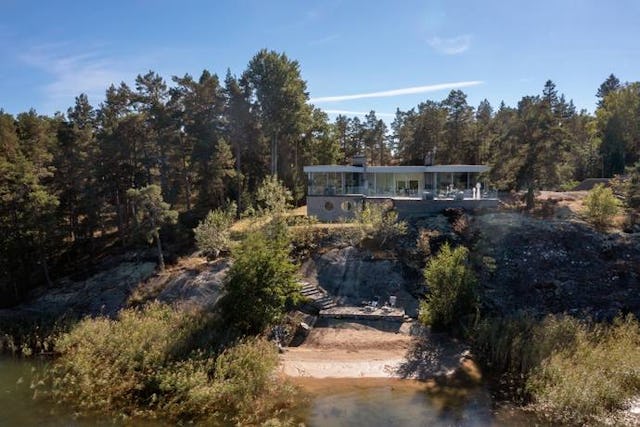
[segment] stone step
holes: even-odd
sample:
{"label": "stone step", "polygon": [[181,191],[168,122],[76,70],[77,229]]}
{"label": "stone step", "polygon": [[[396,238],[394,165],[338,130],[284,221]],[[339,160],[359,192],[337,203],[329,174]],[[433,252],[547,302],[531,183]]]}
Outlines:
{"label": "stone step", "polygon": [[307,312],[307,311],[316,312],[336,307],[338,306],[336,299],[328,295],[325,290],[318,286],[305,282],[301,282],[302,285],[301,294],[307,298],[307,302],[300,307],[301,310]]}

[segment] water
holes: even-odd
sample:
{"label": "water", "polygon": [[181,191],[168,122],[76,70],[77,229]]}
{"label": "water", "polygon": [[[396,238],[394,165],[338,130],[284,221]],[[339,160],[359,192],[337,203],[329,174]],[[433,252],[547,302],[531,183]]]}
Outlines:
{"label": "water", "polygon": [[[0,356],[0,427],[82,427],[116,425],[110,417],[91,416],[87,417],[80,417],[68,406],[55,404],[42,399],[34,399],[34,391],[31,387],[31,383],[37,369],[41,369],[45,362],[34,360],[28,361]],[[128,421],[127,426],[143,427],[160,425],[159,423],[139,420],[132,423]]]}
{"label": "water", "polygon": [[[309,396],[308,403],[299,409],[297,416],[305,425],[326,427],[353,426],[407,426],[525,426],[537,424],[532,418],[516,410],[493,410],[490,396],[484,387],[468,389],[451,389],[432,393],[424,383],[383,379],[357,379],[327,380],[305,379],[298,382]],[[43,363],[0,357],[0,426],[42,427],[80,427],[102,425],[114,425],[113,419],[105,416],[78,417],[70,407],[51,403],[41,399],[33,400],[33,391],[30,386],[34,368]],[[128,420],[127,426],[153,426],[162,425],[159,421]]]}
{"label": "water", "polygon": [[485,387],[466,389],[454,388],[434,391],[423,383],[411,381],[392,380],[353,379],[349,380],[305,380],[301,385],[311,393],[310,404],[303,416],[307,425],[327,427],[368,426],[396,426],[400,427],[427,426],[466,426],[470,427],[491,426],[528,426],[537,424],[531,416],[513,408],[492,409],[491,397]]}

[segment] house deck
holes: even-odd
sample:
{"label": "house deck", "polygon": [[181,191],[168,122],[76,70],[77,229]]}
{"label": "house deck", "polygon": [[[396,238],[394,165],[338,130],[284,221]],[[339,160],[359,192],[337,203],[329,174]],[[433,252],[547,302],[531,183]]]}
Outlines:
{"label": "house deck", "polygon": [[328,165],[305,166],[304,170],[308,177],[307,202],[307,213],[323,221],[339,221],[354,218],[357,211],[362,209],[363,204],[390,200],[401,217],[408,217],[434,213],[449,208],[459,208],[467,210],[490,209],[498,206],[498,198],[496,190],[491,190],[486,180],[486,173],[489,168],[484,165],[439,165],[417,166],[367,166],[363,159],[359,159],[349,166]]}

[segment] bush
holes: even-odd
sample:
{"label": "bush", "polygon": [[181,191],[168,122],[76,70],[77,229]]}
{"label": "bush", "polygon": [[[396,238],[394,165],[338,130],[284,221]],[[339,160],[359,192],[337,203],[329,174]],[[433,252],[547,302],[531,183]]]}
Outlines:
{"label": "bush", "polygon": [[584,213],[586,216],[588,221],[598,228],[603,228],[610,224],[614,216],[618,213],[620,203],[613,193],[611,189],[603,186],[602,184],[598,184],[590,191],[584,201]]}
{"label": "bush", "polygon": [[640,222],[640,162],[636,162],[634,165],[626,169],[627,178],[622,187],[625,199],[625,204],[629,210],[628,221],[629,225],[632,226]]}
{"label": "bush", "polygon": [[419,231],[418,236],[416,242],[416,246],[419,251],[423,256],[426,260],[431,254],[431,240],[440,236],[440,232],[436,230],[430,230],[422,228]]}
{"label": "bush", "polygon": [[613,325],[589,325],[569,316],[559,316],[549,315],[541,320],[527,314],[522,314],[511,318],[492,318],[483,320],[475,330],[472,336],[475,353],[488,370],[501,375],[501,384],[512,399],[531,402],[534,409],[556,422],[569,422],[573,424],[593,423],[619,409],[626,401],[640,392],[640,353],[636,350],[640,344],[640,328],[637,321],[631,316],[616,320]]}
{"label": "bush", "polygon": [[388,242],[407,233],[407,223],[403,221],[398,221],[398,212],[381,204],[373,203],[367,203],[363,210],[356,213],[357,222],[361,226],[363,234],[368,235],[376,241],[380,246],[384,246]]}
{"label": "bush", "polygon": [[640,328],[638,322],[630,315],[625,319],[617,319],[613,326],[582,327],[577,329],[574,339],[575,345],[568,347],[561,347],[542,362],[540,368],[536,370],[527,383],[528,388],[532,394],[536,405],[545,409],[554,420],[576,423],[589,423],[622,409],[626,402],[640,393]]}
{"label": "bush", "polygon": [[[252,424],[279,414],[278,408],[288,408],[294,405],[295,389],[288,384],[274,381],[273,373],[279,363],[278,352],[273,343],[262,339],[252,338],[243,341],[223,352],[216,361],[215,374],[214,378],[216,383],[220,385],[217,390],[217,398],[220,410],[226,415],[225,419],[236,424]],[[236,414],[243,414],[239,418]]]}
{"label": "bush", "polygon": [[576,180],[568,180],[560,185],[559,189],[560,191],[564,191],[566,192],[571,191],[580,184],[580,182]]}
{"label": "bush", "polygon": [[581,327],[579,322],[574,318],[567,316],[556,317],[551,315],[541,320],[527,313],[523,313],[507,318],[485,318],[478,325],[472,337],[474,348],[485,366],[494,372],[508,374],[513,378],[526,379],[534,369],[538,367],[547,356],[561,348],[572,348],[576,331]]}
{"label": "bush", "polygon": [[289,256],[290,240],[287,234],[287,226],[281,221],[273,220],[264,230],[250,231],[233,254],[233,264],[227,275],[225,283],[225,294],[221,299],[219,305],[223,316],[230,326],[242,334],[256,334],[262,332],[266,327],[275,323],[282,317],[288,304],[295,304],[301,297],[299,293],[300,287],[296,279],[296,268]]}
{"label": "bush", "polygon": [[297,261],[299,262],[310,257],[312,253],[313,253],[319,249],[324,241],[328,240],[329,236],[329,230],[324,227],[319,227],[311,225],[306,225],[304,226],[296,226],[290,229],[291,237],[292,235],[292,254]]}
{"label": "bush", "polygon": [[236,206],[233,202],[226,210],[218,209],[210,211],[204,220],[194,229],[194,233],[197,246],[201,250],[207,255],[217,259],[220,253],[229,249],[230,241],[230,227],[233,221],[236,209]]}
{"label": "bush", "polygon": [[255,196],[258,206],[258,213],[261,215],[278,215],[284,213],[293,199],[291,191],[275,176],[267,176],[260,185]]}
{"label": "bush", "polygon": [[290,386],[279,383],[272,375],[277,362],[277,350],[273,344],[258,338],[247,339],[225,350],[218,356],[210,349],[194,348],[192,338],[204,324],[202,315],[187,315],[155,302],[141,311],[123,310],[117,320],[103,318],[85,319],[57,340],[56,347],[61,354],[48,369],[45,379],[51,387],[50,396],[57,401],[69,402],[81,410],[98,410],[120,416],[146,416],[184,422],[213,419],[235,424],[254,424],[278,414],[280,410],[293,405],[293,391]]}
{"label": "bush", "polygon": [[473,273],[467,263],[468,255],[468,249],[462,246],[452,249],[446,242],[438,254],[429,260],[424,271],[424,275],[429,291],[425,298],[420,304],[420,319],[423,323],[428,324],[440,329],[450,328],[457,322],[461,322],[470,316],[477,314],[478,305],[475,287],[476,281]]}

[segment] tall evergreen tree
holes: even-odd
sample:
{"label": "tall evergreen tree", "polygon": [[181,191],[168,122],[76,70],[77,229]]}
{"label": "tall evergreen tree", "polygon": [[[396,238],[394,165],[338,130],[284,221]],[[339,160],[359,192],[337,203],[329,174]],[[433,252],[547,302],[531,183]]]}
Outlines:
{"label": "tall evergreen tree", "polygon": [[478,163],[486,163],[490,157],[491,141],[494,135],[493,122],[493,109],[488,100],[484,99],[478,106],[475,116],[474,135],[474,146],[478,147]]}
{"label": "tall evergreen tree", "polygon": [[439,151],[439,156],[446,163],[469,163],[473,164],[477,163],[479,147],[474,146],[471,136],[471,126],[473,119],[473,108],[467,104],[466,95],[463,91],[457,90],[452,90],[449,95],[442,103],[447,112],[447,119],[445,127],[445,147]]}
{"label": "tall evergreen tree", "polygon": [[386,137],[387,128],[384,122],[376,117],[375,113],[372,109],[365,117],[363,137],[363,142],[366,156],[370,163],[371,164],[385,165],[390,162],[391,155],[390,151],[386,145]]}
{"label": "tall evergreen tree", "polygon": [[68,120],[60,123],[60,128],[58,132],[58,144],[55,161],[55,185],[58,189],[60,201],[60,206],[68,222],[69,235],[73,241],[78,238],[89,239],[99,224],[100,205],[99,196],[96,192],[97,145],[95,139],[96,113],[90,104],[86,94],[82,94],[75,98],[75,104],[73,108],[69,108],[67,114]]}
{"label": "tall evergreen tree", "polygon": [[209,208],[217,208],[220,204],[220,200],[224,200],[228,194],[221,194],[211,186],[211,182],[216,182],[224,178],[218,174],[227,169],[227,164],[221,167],[215,164],[221,151],[225,152],[225,162],[228,147],[220,148],[218,146],[224,137],[225,127],[225,95],[216,75],[204,70],[197,82],[189,74],[181,78],[174,77],[177,86],[173,93],[173,102],[181,104],[180,122],[179,129],[180,155],[184,160],[180,171],[184,177],[185,183],[189,182],[189,189],[183,189],[191,194],[191,185],[192,179],[198,190],[198,203],[202,206]]}
{"label": "tall evergreen tree", "polygon": [[252,109],[249,92],[246,84],[241,84],[228,70],[226,75],[224,91],[226,99],[225,117],[226,125],[226,135],[234,151],[236,171],[235,178],[236,182],[235,190],[238,209],[238,214],[244,210],[242,199],[243,194],[247,193],[247,189],[255,189],[269,173],[269,157],[268,146],[261,130],[259,120],[256,113]]}
{"label": "tall evergreen tree", "polygon": [[[309,98],[306,89],[306,82],[301,78],[299,65],[297,61],[290,60],[286,55],[263,49],[252,58],[243,76],[243,82],[247,85],[254,108],[259,116],[262,129],[271,142],[271,170],[273,174],[279,174],[288,187],[293,188],[295,182],[301,174],[301,163],[294,158],[301,153],[295,149],[310,124],[311,109],[307,102]],[[295,169],[296,164],[300,165]]]}
{"label": "tall evergreen tree", "polygon": [[621,84],[619,80],[613,73],[599,86],[595,97],[599,98],[598,107],[602,107],[604,103],[604,99],[605,99],[607,95],[621,88]]}

